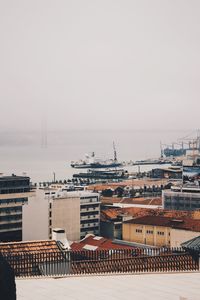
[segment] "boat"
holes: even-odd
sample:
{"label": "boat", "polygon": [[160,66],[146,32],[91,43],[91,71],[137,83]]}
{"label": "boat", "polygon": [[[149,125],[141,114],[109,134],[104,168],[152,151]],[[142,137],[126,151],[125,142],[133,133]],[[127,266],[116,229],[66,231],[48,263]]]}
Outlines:
{"label": "boat", "polygon": [[118,179],[127,179],[128,177],[128,172],[122,169],[117,169],[99,170],[90,169],[85,173],[81,173],[75,174],[74,173],[73,178],[79,178],[84,179],[82,178],[97,179],[107,179],[105,180],[111,179],[109,180]]}
{"label": "boat", "polygon": [[93,153],[90,155],[86,154],[86,156],[84,160],[80,160],[76,162],[71,161],[71,167],[79,169],[89,169],[108,168],[114,168],[122,166],[122,164],[121,163],[117,161],[117,156],[114,142],[113,144],[114,154],[114,159],[103,160],[95,157],[95,152],[91,152]]}
{"label": "boat", "polygon": [[157,165],[166,164],[170,164],[171,162],[170,160],[162,159],[148,159],[146,160],[141,160],[133,162],[132,166],[133,165]]}

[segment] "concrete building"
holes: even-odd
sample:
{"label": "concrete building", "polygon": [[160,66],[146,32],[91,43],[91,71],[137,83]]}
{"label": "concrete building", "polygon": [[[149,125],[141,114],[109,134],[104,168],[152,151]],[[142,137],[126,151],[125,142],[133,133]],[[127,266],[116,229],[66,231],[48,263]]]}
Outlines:
{"label": "concrete building", "polygon": [[83,191],[67,192],[58,192],[51,200],[49,204],[49,237],[52,238],[52,228],[63,228],[66,233],[67,239],[71,241],[77,241],[85,237],[85,235],[89,233],[92,234],[99,235],[100,225],[100,202],[98,193],[94,193]]}
{"label": "concrete building", "polygon": [[28,198],[35,194],[31,191],[30,182],[30,177],[25,177],[13,175],[11,176],[4,176],[0,177],[0,241],[18,241],[22,240],[23,216],[23,205],[28,203]]}
{"label": "concrete building", "polygon": [[29,198],[28,205],[24,205],[23,208],[23,222],[22,239],[23,241],[46,240],[49,238],[49,200],[51,195],[55,195],[51,193],[55,193],[53,190],[37,188],[34,193],[33,197]]}
{"label": "concrete building", "polygon": [[200,187],[196,185],[186,185],[182,186],[172,186],[170,191],[167,190],[162,192],[162,205],[164,209],[173,210],[195,210],[200,209]]}
{"label": "concrete building", "polygon": [[[49,227],[51,227],[51,216],[49,219],[49,213],[50,215],[49,208],[51,199],[55,198],[56,193],[59,191],[70,191],[76,188],[72,185],[56,184],[56,183],[49,186],[41,186],[36,188],[33,197],[29,198],[28,205],[23,205],[23,224],[22,237],[23,241],[46,240],[51,236]],[[76,187],[77,188],[81,189],[80,187]]]}
{"label": "concrete building", "polygon": [[144,217],[133,219],[123,223],[123,240],[129,241],[137,243],[144,244],[161,247],[163,246],[168,247],[180,247],[182,243],[186,241],[195,237],[199,236],[200,232],[200,220],[190,219],[189,218],[175,219],[167,217],[155,216],[144,216]]}

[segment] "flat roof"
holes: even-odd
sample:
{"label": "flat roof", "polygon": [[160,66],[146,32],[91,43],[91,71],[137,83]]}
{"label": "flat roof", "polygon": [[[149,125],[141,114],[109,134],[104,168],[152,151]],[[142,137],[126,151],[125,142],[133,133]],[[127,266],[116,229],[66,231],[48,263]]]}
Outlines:
{"label": "flat roof", "polygon": [[151,274],[129,275],[94,276],[82,276],[53,279],[46,278],[42,279],[16,279],[17,299],[20,300],[36,300],[58,300],[89,300],[87,299],[103,300],[107,299],[112,300],[122,300],[127,299],[148,300],[150,299],[155,300],[177,300],[181,299],[194,300],[198,300],[200,297],[200,273],[178,273],[168,274]]}

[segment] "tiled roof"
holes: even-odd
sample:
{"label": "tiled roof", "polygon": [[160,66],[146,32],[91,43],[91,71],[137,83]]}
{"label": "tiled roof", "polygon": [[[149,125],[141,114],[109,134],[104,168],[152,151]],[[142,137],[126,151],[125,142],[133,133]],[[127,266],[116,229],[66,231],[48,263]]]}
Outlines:
{"label": "tiled roof", "polygon": [[149,215],[150,216],[163,216],[171,218],[181,218],[185,217],[193,219],[200,219],[200,211],[185,211],[165,210],[159,208],[157,209],[142,208],[138,207],[118,208],[114,207],[116,208],[112,208],[104,209],[101,212],[101,221],[114,221],[120,215],[126,214],[131,216],[135,218],[136,217],[141,217]]}
{"label": "tiled roof", "polygon": [[60,251],[56,242],[57,241],[51,240],[46,240],[42,241],[38,241],[18,242],[14,242],[4,243],[0,243],[0,252],[7,253],[12,253],[12,254],[16,253],[16,254],[29,252],[33,253],[46,252],[55,252]]}
{"label": "tiled roof", "polygon": [[160,226],[169,227],[177,229],[188,230],[193,231],[200,232],[200,220],[196,220],[188,218],[174,219],[174,218],[159,216],[144,216],[144,217],[133,219],[126,222],[125,223],[125,224],[129,223],[134,224],[149,225],[156,226]]}
{"label": "tiled roof", "polygon": [[121,182],[113,183],[97,184],[87,187],[88,190],[101,191],[107,189],[115,189],[118,187],[132,186],[135,187],[142,187],[145,185],[149,187],[150,186],[157,186],[164,185],[168,183],[168,180],[166,179],[159,180],[145,179],[130,179],[132,180],[128,180]]}
{"label": "tiled roof", "polygon": [[122,203],[125,204],[135,204],[152,205],[162,205],[162,198],[160,197],[148,197],[132,198],[128,198],[110,197],[101,197],[101,203],[106,204]]}
{"label": "tiled roof", "polygon": [[96,246],[96,249],[94,250],[100,249],[105,250],[118,249],[132,249],[133,247],[121,244],[115,243],[112,240],[101,237],[97,237],[91,234],[91,235],[86,236],[86,238],[85,238],[79,242],[75,242],[70,245],[72,251],[75,251],[84,250],[88,248],[89,249],[88,245],[89,246]]}

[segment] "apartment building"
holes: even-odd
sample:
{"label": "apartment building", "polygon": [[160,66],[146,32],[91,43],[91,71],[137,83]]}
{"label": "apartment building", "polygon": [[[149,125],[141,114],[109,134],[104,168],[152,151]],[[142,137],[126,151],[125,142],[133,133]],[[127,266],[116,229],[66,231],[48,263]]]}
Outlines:
{"label": "apartment building", "polygon": [[176,219],[168,217],[160,216],[145,216],[139,218],[133,219],[128,221],[123,224],[123,240],[129,241],[137,243],[155,246],[162,247],[162,246],[169,247],[180,247],[181,243],[200,235],[200,220],[187,218]]}
{"label": "apartment building", "polygon": [[99,235],[100,227],[100,202],[98,193],[93,193],[84,191],[80,191],[68,192],[65,191],[60,193],[56,193],[55,197],[50,200],[49,205],[49,237],[52,238],[52,228],[63,228],[66,233],[67,239],[71,241],[77,241],[83,238],[88,234]]}
{"label": "apartment building", "polygon": [[200,209],[200,187],[196,185],[185,185],[183,186],[172,186],[170,191],[166,191],[168,190],[162,192],[162,205],[164,209],[173,210],[195,210]]}
{"label": "apartment building", "polygon": [[30,186],[30,178],[21,176],[11,175],[13,176],[1,176],[0,179],[0,242],[11,241],[22,241],[22,225],[23,205],[28,203],[28,199],[32,194]]}

